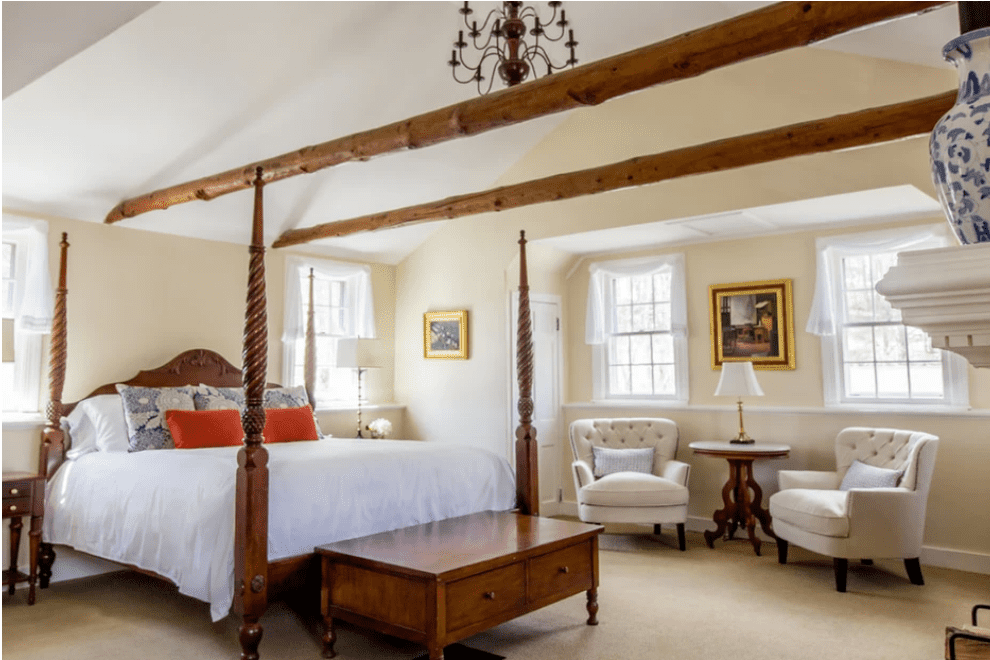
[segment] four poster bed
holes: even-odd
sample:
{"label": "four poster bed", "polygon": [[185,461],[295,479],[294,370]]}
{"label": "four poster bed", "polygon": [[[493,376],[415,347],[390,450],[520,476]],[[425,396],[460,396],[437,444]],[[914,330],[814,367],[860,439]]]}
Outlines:
{"label": "four poster bed", "polygon": [[[41,588],[48,587],[55,558],[53,544],[61,544],[169,580],[182,592],[210,603],[214,621],[232,610],[243,618],[240,639],[243,658],[257,658],[262,631],[259,621],[271,595],[289,588],[320,592],[319,562],[314,550],[317,545],[484,511],[516,509],[520,516],[538,515],[537,448],[532,424],[532,352],[524,235],[521,239],[519,342],[520,427],[517,431],[515,481],[507,460],[479,448],[428,443],[331,439],[315,442],[263,443],[266,414],[264,404],[268,355],[263,243],[263,174],[257,171],[242,369],[238,369],[217,353],[203,349],[186,351],[159,368],[140,372],[129,380],[101,386],[78,403],[61,403],[67,352],[67,236],[63,234],[51,341],[50,394],[40,452],[40,471],[49,481],[39,572]],[[119,386],[138,388],[237,388],[242,386],[246,403],[240,415],[244,446],[142,451],[97,451],[66,457],[72,446],[63,422],[82,403],[113,396],[119,409]],[[312,284],[307,328],[307,395],[312,402],[313,328]]]}
{"label": "four poster bed", "polygon": [[[921,13],[944,3],[936,2],[780,3],[637,50],[376,129],[305,148],[240,168],[122,201],[106,218],[108,225],[145,212],[254,187],[255,203],[241,372],[215,354],[204,351],[187,352],[161,368],[139,374],[129,383],[154,386],[202,383],[222,387],[243,385],[246,405],[240,418],[245,436],[227,495],[234,500],[235,519],[230,544],[233,560],[232,608],[244,618],[239,635],[243,658],[256,659],[262,632],[259,622],[270,594],[298,575],[313,575],[317,565],[311,546],[303,553],[291,548],[270,557],[270,521],[278,523],[282,505],[273,494],[280,484],[284,454],[306,452],[298,447],[268,448],[262,444],[266,417],[263,403],[267,365],[267,343],[262,204],[263,184],[402,149],[427,146],[581,106],[593,105],[648,87],[701,74],[734,63],[804,45],[891,18]],[[279,247],[405,223],[501,210],[795,156],[883,142],[927,133],[956,96],[950,93],[710,143],[422,205],[286,232],[273,245]],[[520,302],[517,355],[520,425],[516,432],[515,506],[521,516],[538,516],[537,447],[532,423],[532,349],[524,236],[521,245]],[[50,479],[54,502],[58,502],[56,475],[65,462],[66,445],[59,419],[74,406],[61,404],[66,352],[66,243],[64,239],[52,339],[49,403],[40,459],[41,473]],[[47,586],[54,557],[50,543],[42,543],[41,587]],[[598,608],[589,589],[589,613]]]}

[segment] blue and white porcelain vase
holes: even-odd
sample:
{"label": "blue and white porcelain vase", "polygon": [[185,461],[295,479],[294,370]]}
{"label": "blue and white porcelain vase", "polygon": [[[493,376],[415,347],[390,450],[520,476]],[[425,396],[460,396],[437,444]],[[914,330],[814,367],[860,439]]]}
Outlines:
{"label": "blue and white porcelain vase", "polygon": [[948,43],[943,49],[943,57],[955,65],[959,74],[960,84],[956,104],[937,123],[931,136],[930,147],[933,180],[941,203],[953,232],[962,245],[990,242],[990,28],[981,28],[964,34]]}

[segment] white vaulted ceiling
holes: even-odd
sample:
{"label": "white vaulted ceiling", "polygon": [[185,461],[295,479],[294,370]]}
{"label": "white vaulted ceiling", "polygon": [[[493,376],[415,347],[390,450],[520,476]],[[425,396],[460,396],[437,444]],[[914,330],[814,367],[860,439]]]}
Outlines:
{"label": "white vaulted ceiling", "polygon": [[[274,2],[38,3],[3,2],[3,207],[8,210],[100,222],[120,200],[381,125],[473,97],[474,87],[454,84],[446,64],[460,19],[455,2]],[[333,221],[488,188],[562,120],[560,115],[432,147],[344,165],[280,182],[266,192],[267,242],[287,229]],[[579,2],[565,5],[580,43],[577,54],[584,63],[635,48],[768,4],[761,2]],[[821,46],[941,68],[940,47],[958,33],[955,6],[837,38]],[[129,227],[247,244],[252,195],[242,191],[208,203],[192,202],[125,221]],[[427,224],[321,241],[312,247],[342,257],[397,263],[442,223]],[[47,48],[38,49],[39,34],[45,35]],[[479,11],[492,3],[473,3]]]}

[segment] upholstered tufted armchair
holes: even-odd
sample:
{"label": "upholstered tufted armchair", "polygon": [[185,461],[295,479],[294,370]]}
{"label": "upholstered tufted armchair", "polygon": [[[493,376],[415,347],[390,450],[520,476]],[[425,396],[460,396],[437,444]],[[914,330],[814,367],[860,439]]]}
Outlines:
{"label": "upholstered tufted armchair", "polygon": [[645,523],[654,525],[654,533],[660,534],[660,524],[677,524],[679,549],[685,551],[685,524],[687,517],[689,465],[675,459],[678,443],[678,427],[674,421],[658,418],[626,418],[622,419],[584,419],[574,421],[570,427],[570,440],[575,460],[572,464],[580,519],[585,522],[602,523]]}
{"label": "upholstered tufted armchair", "polygon": [[835,441],[836,472],[800,471],[779,471],[779,489],[768,501],[774,532],[778,539],[778,559],[781,564],[786,563],[789,542],[832,558],[837,592],[846,592],[848,558],[858,558],[869,564],[876,558],[903,558],[911,583],[924,584],[919,561],[924,529],[928,494],[935,463],[938,437],[926,433],[894,429],[853,427],[840,432]]}

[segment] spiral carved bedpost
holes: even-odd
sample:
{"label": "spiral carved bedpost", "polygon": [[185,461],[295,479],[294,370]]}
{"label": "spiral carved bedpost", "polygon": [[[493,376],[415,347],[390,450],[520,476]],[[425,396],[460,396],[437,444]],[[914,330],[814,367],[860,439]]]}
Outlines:
{"label": "spiral carved bedpost", "polygon": [[254,183],[255,197],[243,349],[243,381],[247,406],[242,415],[242,425],[245,433],[244,446],[238,453],[235,556],[235,606],[242,617],[240,640],[243,660],[256,660],[263,631],[259,621],[267,606],[268,570],[268,453],[262,444],[265,419],[263,404],[264,390],[267,374],[267,325],[263,231],[263,187],[262,170],[259,166]]}
{"label": "spiral carved bedpost", "polygon": [[[62,414],[62,397],[65,378],[67,357],[67,255],[68,248],[67,233],[63,232],[60,243],[60,260],[58,286],[56,290],[50,339],[49,378],[49,401],[46,407],[46,426],[43,433],[39,457],[39,473],[47,478],[51,477],[55,466],[61,464],[65,449],[63,433],[60,426],[60,421]],[[40,588],[48,588],[56,555],[51,544],[40,542],[40,531],[31,527],[32,545],[41,544],[38,552],[39,584]]]}
{"label": "spiral carved bedpost", "polygon": [[311,408],[316,411],[315,389],[316,373],[316,347],[315,324],[314,291],[314,269],[310,267],[309,274],[308,307],[305,340],[304,373],[304,382],[307,395]]}
{"label": "spiral carved bedpost", "polygon": [[520,423],[516,430],[516,475],[517,507],[521,513],[529,515],[539,515],[538,455],[537,431],[532,425],[532,417],[534,406],[532,397],[533,361],[532,326],[531,322],[526,254],[525,247],[526,243],[525,232],[521,230],[520,247],[519,307],[517,335],[517,371],[519,395],[518,408]]}

